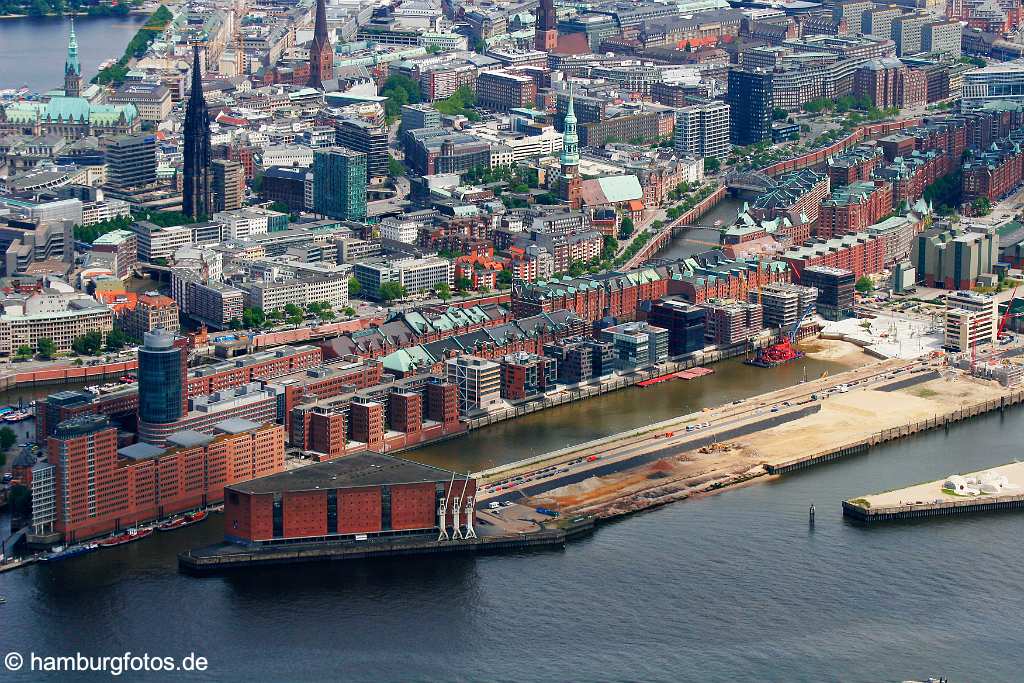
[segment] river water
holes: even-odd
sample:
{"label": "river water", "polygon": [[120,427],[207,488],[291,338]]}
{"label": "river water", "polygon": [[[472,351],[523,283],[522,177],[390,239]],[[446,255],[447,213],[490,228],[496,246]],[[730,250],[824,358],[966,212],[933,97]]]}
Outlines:
{"label": "river water", "polygon": [[[1021,681],[1024,639],[1021,517],[1012,512],[864,528],[842,519],[840,500],[1016,459],[1024,430],[1024,411],[1016,410],[921,435],[817,468],[625,518],[562,550],[479,557],[416,558],[267,568],[199,579],[177,573],[176,553],[221,540],[221,515],[200,525],[53,565],[38,565],[0,575],[0,653],[117,656],[127,652],[180,658],[195,652],[211,662],[207,674],[183,674],[183,680],[512,681],[894,681],[930,675],[946,675],[954,681]],[[491,426],[464,437],[407,453],[406,457],[464,471],[503,463],[770,390],[845,367],[836,362],[808,359],[772,370],[751,369],[736,359],[716,364],[713,376],[621,391]],[[0,396],[0,404],[37,394],[31,390]],[[5,680],[39,681],[40,675],[21,671]],[[666,252],[685,256],[690,245],[677,241]],[[807,509],[817,507],[816,525],[809,525]],[[736,213],[728,204],[716,213]]]}
{"label": "river water", "polygon": [[697,228],[690,229],[675,237],[667,247],[657,254],[658,258],[673,259],[683,258],[711,249],[720,242],[720,231],[713,228],[716,221],[722,221],[721,226],[727,227],[735,222],[738,210],[742,207],[743,201],[728,195],[695,223],[700,226],[709,226],[705,229]]}
{"label": "river water", "polygon": [[[0,19],[0,88],[16,88],[27,85],[31,90],[41,92],[54,88],[62,87],[69,25],[68,18],[50,17]],[[87,82],[97,73],[99,64],[107,59],[120,57],[129,41],[147,18],[141,15],[131,15],[126,17],[76,17],[75,27],[83,78]]]}
{"label": "river water", "polygon": [[[68,561],[0,574],[0,650],[42,654],[119,655],[126,651],[180,657],[192,652],[210,659],[210,672],[181,678],[226,681],[276,680],[707,681],[898,681],[908,677],[943,674],[956,681],[1020,681],[1024,639],[1021,516],[1008,513],[865,528],[843,521],[839,502],[845,498],[1011,461],[1024,435],[1024,413],[1018,410],[923,435],[800,473],[625,518],[562,550],[479,557],[409,558],[356,563],[284,566],[199,579],[176,572],[175,553],[220,539],[220,515],[201,525]],[[762,371],[732,362],[718,364],[713,376],[626,390],[504,424],[409,454],[417,459],[467,468],[500,462],[799,381],[800,365]],[[837,365],[809,360],[809,375]],[[806,511],[812,502],[817,506],[817,524],[810,528]],[[41,678],[24,672],[6,679],[27,681]]]}

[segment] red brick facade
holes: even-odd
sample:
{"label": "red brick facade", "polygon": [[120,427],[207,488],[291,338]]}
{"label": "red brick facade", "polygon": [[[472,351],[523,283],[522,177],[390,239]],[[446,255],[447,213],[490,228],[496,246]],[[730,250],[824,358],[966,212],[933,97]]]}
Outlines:
{"label": "red brick facade", "polygon": [[821,206],[817,231],[817,236],[824,238],[860,232],[891,214],[893,209],[892,186],[888,181],[874,181],[874,189],[868,193],[845,197],[845,201],[827,200]]}
{"label": "red brick facade", "polygon": [[222,500],[225,485],[282,471],[284,460],[284,429],[278,425],[266,425],[250,432],[218,435],[206,445],[186,448],[171,448],[154,457],[139,460],[120,457],[117,452],[117,429],[107,426],[83,434],[50,436],[47,443],[48,460],[56,466],[56,497],[58,508],[55,531],[62,533],[66,542],[79,541]]}

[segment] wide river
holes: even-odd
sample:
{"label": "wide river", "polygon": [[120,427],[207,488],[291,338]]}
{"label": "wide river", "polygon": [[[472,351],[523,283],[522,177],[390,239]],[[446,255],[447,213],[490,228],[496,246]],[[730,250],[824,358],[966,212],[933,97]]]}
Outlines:
{"label": "wide river", "polygon": [[[1024,413],[1019,410],[927,434],[801,473],[626,518],[560,550],[481,557],[408,558],[357,563],[285,566],[199,579],[177,573],[175,553],[220,539],[222,518],[217,514],[202,525],[64,562],[0,574],[0,653],[119,655],[127,652],[180,658],[192,652],[210,659],[210,672],[183,676],[184,680],[625,681],[899,681],[909,677],[943,674],[955,681],[1021,681],[1024,591],[1021,516],[1010,513],[864,528],[843,521],[841,499],[1013,460],[1024,435]],[[799,381],[801,365],[761,371],[732,361],[717,365],[714,376],[631,389],[486,429],[409,456],[464,469],[512,459]],[[808,360],[808,376],[841,369],[836,363]],[[6,680],[37,680],[41,677],[22,671]],[[808,526],[809,504],[817,505],[816,526]]]}
{"label": "wide river", "polygon": [[[24,18],[0,19],[0,88],[17,88],[27,85],[31,90],[41,92],[54,88],[62,87],[69,25],[68,18],[48,17]],[[107,59],[120,57],[131,39],[147,18],[141,15],[132,15],[127,17],[76,17],[75,27],[83,78],[87,82],[97,73],[99,64]]]}

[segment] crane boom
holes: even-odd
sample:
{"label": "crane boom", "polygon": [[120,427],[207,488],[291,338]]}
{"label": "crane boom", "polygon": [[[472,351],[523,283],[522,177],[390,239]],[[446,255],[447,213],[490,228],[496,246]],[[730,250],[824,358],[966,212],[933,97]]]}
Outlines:
{"label": "crane boom", "polygon": [[791,344],[795,343],[798,330],[802,323],[810,313],[810,309],[806,309],[801,315],[796,322],[790,332],[788,336],[789,340]]}
{"label": "crane boom", "polygon": [[1002,336],[1005,327],[1011,315],[1013,301],[1015,300],[1018,287],[1020,285],[1014,287],[1014,289],[1008,302],[1006,311],[1000,321],[997,332],[997,338]]}

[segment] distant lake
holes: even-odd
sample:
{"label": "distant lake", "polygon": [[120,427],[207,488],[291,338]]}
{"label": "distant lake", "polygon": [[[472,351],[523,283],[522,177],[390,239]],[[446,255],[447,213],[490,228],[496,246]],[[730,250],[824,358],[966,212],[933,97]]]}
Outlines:
{"label": "distant lake", "polygon": [[[25,84],[34,91],[45,91],[62,85],[68,33],[70,21],[65,17],[25,17],[13,19],[0,19],[0,88],[20,87]],[[76,17],[75,24],[84,81],[88,81],[97,73],[99,64],[106,59],[120,57],[128,43],[147,18],[142,15],[132,15],[125,17]]]}

